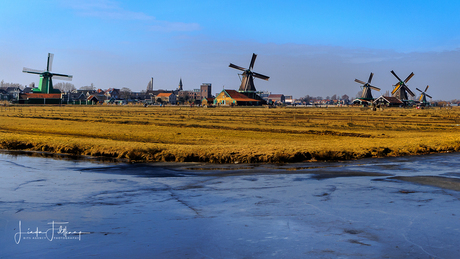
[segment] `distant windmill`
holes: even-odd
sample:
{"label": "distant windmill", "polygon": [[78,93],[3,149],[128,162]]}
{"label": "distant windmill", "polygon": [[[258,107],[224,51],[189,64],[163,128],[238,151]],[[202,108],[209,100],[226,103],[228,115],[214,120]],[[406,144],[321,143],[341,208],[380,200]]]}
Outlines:
{"label": "distant windmill", "polygon": [[408,93],[413,97],[416,95],[408,88],[406,84],[414,75],[413,71],[403,82],[400,78],[399,78],[393,70],[391,72],[399,81],[395,86],[395,87],[392,92],[393,97],[395,97],[401,100],[408,100],[408,98],[407,93]]}
{"label": "distant windmill", "polygon": [[253,53],[253,55],[248,69],[243,68],[230,63],[229,67],[230,67],[243,71],[241,83],[239,90],[241,92],[255,92],[256,90],[253,79],[254,77],[268,81],[269,77],[252,71],[257,55]]}
{"label": "distant windmill", "polygon": [[53,88],[52,80],[53,76],[55,79],[71,81],[72,79],[72,75],[68,75],[55,73],[51,73],[54,54],[48,53],[48,57],[46,70],[40,70],[25,68],[24,66],[23,71],[25,73],[37,74],[41,76],[40,77],[39,87],[33,89],[33,93],[44,93],[48,94],[53,93],[61,93],[60,90],[56,89]]}
{"label": "distant windmill", "polygon": [[425,90],[426,91],[423,91],[417,88],[415,89],[421,92],[421,95],[419,100],[421,104],[426,104],[429,102],[426,99],[426,97],[433,98],[430,95],[426,94],[427,89],[428,91],[429,86],[428,84]]}
{"label": "distant windmill", "polygon": [[356,79],[355,78],[355,82],[357,82],[363,85],[362,88],[363,88],[362,95],[360,99],[371,100],[373,100],[373,95],[372,97],[371,89],[378,91],[381,89],[371,85],[370,84],[371,82],[373,77],[373,73],[370,73],[370,75],[367,83],[363,81]]}

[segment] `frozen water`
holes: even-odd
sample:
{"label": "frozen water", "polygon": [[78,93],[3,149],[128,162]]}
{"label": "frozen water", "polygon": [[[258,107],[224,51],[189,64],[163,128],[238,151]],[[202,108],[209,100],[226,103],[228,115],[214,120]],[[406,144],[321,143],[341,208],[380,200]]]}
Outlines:
{"label": "frozen water", "polygon": [[[215,165],[191,163],[187,164],[143,164],[103,163],[0,154],[0,258],[58,257],[97,257],[206,258],[458,258],[460,254],[460,215],[459,168],[460,154],[445,154],[424,156],[360,160],[347,162],[276,165]],[[403,177],[407,180],[415,176],[430,176],[430,182],[424,185],[394,177]],[[442,186],[437,183],[439,178],[452,185]],[[43,235],[50,228],[55,221],[55,230]]]}

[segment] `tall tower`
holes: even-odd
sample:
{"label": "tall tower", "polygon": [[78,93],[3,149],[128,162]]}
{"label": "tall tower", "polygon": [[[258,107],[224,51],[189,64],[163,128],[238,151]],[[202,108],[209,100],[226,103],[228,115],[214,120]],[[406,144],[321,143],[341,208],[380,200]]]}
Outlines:
{"label": "tall tower", "polygon": [[153,89],[153,76],[148,84],[147,89],[147,91],[152,91]]}
{"label": "tall tower", "polygon": [[201,98],[211,98],[212,96],[211,92],[212,90],[211,91],[212,86],[211,83],[204,83],[200,86],[200,90]]}
{"label": "tall tower", "polygon": [[183,91],[183,87],[182,80],[180,77],[179,87],[178,88],[179,91]]}

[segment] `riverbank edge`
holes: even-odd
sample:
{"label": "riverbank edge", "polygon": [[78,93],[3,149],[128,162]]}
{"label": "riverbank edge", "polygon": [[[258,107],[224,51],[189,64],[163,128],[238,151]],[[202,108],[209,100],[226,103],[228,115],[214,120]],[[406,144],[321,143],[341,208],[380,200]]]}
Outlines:
{"label": "riverbank edge", "polygon": [[322,161],[326,162],[354,160],[366,158],[396,157],[418,155],[460,152],[460,143],[456,142],[448,144],[443,143],[442,146],[429,146],[422,144],[405,148],[404,150],[399,150],[389,147],[368,148],[357,152],[346,150],[328,150],[306,151],[299,150],[291,152],[283,151],[263,154],[251,153],[242,154],[231,150],[216,153],[209,151],[197,153],[189,152],[180,153],[158,148],[152,149],[131,149],[120,151],[108,150],[101,148],[87,148],[74,145],[67,146],[65,145],[54,146],[38,142],[29,142],[14,140],[9,141],[5,140],[0,141],[0,150],[9,151],[14,151],[37,152],[45,154],[63,155],[74,157],[92,157],[104,160],[137,163],[162,162],[193,162],[219,164],[227,164],[242,163],[246,164],[255,163],[289,163],[312,162]]}

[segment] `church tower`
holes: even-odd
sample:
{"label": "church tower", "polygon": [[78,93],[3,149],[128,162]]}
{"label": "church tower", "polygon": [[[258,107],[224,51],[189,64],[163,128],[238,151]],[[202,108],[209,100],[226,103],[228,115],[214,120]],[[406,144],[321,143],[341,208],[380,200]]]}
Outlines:
{"label": "church tower", "polygon": [[180,77],[179,87],[178,88],[179,91],[183,91],[183,87],[182,80]]}

